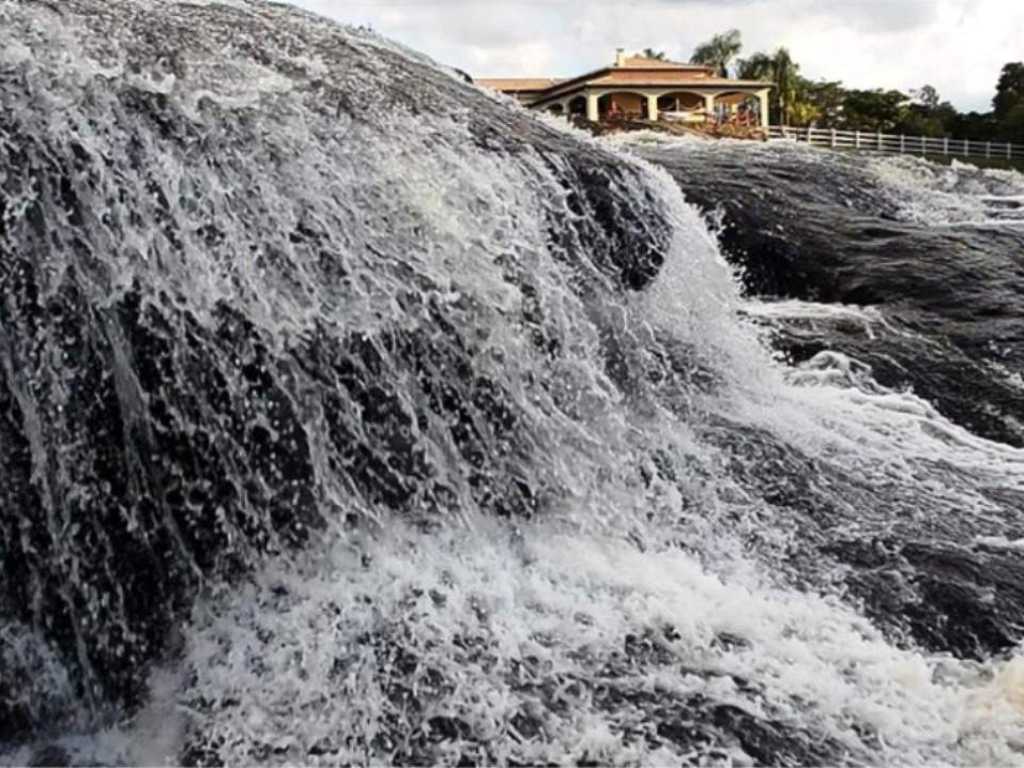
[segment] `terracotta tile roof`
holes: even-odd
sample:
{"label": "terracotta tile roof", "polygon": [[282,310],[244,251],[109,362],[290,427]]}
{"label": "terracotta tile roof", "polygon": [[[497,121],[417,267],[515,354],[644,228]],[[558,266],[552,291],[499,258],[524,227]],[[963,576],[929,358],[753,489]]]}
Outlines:
{"label": "terracotta tile roof", "polygon": [[774,87],[773,83],[769,81],[764,81],[744,79],[735,79],[716,77],[712,77],[693,81],[692,85],[722,85],[726,86],[731,85],[768,87]]}
{"label": "terracotta tile roof", "polygon": [[659,74],[653,73],[646,77],[638,78],[635,72],[624,73],[620,68],[609,71],[600,77],[587,81],[587,85],[618,85],[636,87],[671,87],[675,86],[686,87],[708,87],[733,86],[750,87],[754,86],[771,87],[773,83],[753,80],[743,80],[715,77],[695,77],[684,72],[679,72]]}
{"label": "terracotta tile roof", "polygon": [[627,57],[619,68],[657,69],[676,70],[693,70],[710,71],[714,68],[705,65],[679,62],[641,57]]}
{"label": "terracotta tile roof", "polygon": [[559,80],[551,78],[482,78],[473,80],[476,84],[504,92],[542,91],[556,84]]}

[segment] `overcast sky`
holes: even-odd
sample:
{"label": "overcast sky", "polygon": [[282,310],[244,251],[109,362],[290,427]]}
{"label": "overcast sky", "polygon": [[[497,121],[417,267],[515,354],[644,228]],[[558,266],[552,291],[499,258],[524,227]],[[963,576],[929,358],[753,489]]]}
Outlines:
{"label": "overcast sky", "polygon": [[670,57],[686,61],[695,45],[716,33],[734,27],[742,31],[745,54],[786,45],[806,77],[843,80],[849,87],[890,87],[906,90],[930,83],[959,109],[987,111],[1002,64],[1024,60],[1024,0],[629,0],[607,1],[529,0],[292,0],[295,4],[348,23],[368,25],[387,36],[478,77],[525,76],[568,76],[610,63],[618,46],[631,52],[647,46],[666,51]]}

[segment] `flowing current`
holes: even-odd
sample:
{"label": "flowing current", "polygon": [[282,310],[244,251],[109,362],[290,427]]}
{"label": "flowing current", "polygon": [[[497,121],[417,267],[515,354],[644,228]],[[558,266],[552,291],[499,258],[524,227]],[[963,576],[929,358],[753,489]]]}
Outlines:
{"label": "flowing current", "polygon": [[0,763],[240,764],[1024,764],[1024,456],[1021,175],[842,156],[795,147],[651,140],[599,143],[542,120],[379,38],[278,5],[246,1],[6,0],[0,9]]}

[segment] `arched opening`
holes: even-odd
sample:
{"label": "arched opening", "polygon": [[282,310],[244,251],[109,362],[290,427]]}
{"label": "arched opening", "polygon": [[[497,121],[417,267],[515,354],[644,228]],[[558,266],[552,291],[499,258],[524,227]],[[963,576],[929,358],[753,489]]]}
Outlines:
{"label": "arched opening", "polygon": [[585,116],[587,111],[587,99],[583,96],[577,96],[570,101],[568,107],[568,112],[570,116]]}
{"label": "arched opening", "polygon": [[755,94],[743,92],[729,92],[716,95],[714,102],[716,120],[721,124],[728,124],[751,127],[760,126],[760,102]]}
{"label": "arched opening", "polygon": [[547,108],[549,112],[557,116],[563,115],[564,111],[563,105],[560,103],[556,103],[551,105]]}
{"label": "arched opening", "polygon": [[666,120],[690,123],[703,123],[708,118],[704,94],[686,91],[678,91],[662,95],[658,99],[659,118]]}
{"label": "arched opening", "polygon": [[613,121],[617,119],[628,120],[647,119],[647,97],[643,94],[631,92],[616,92],[601,96],[598,101],[598,111],[600,119]]}

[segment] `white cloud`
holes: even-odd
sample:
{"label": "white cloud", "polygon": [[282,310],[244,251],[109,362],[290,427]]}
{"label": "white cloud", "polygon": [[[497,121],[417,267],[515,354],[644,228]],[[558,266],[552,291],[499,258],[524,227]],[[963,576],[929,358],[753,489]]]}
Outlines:
{"label": "white cloud", "polygon": [[1024,59],[1024,2],[1009,0],[699,0],[645,0],[579,3],[568,0],[507,0],[501,3],[464,0],[294,0],[296,4],[345,22],[367,25],[440,61],[479,76],[568,76],[611,62],[616,46],[634,50],[649,46],[667,51],[673,58],[687,58],[695,45],[715,33],[734,27],[744,32],[744,54],[786,45],[806,76],[841,80],[853,87],[917,88],[928,82],[960,109],[988,110],[1001,65]]}

